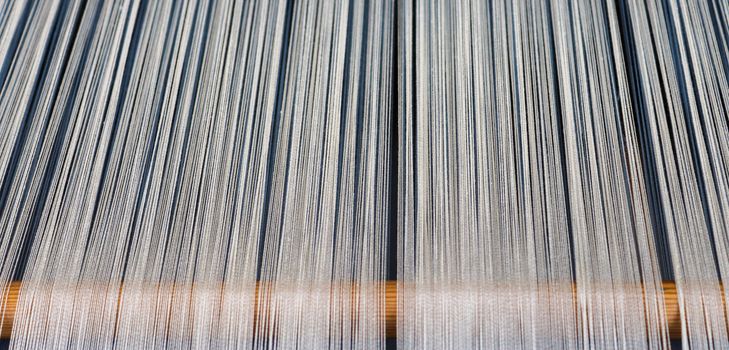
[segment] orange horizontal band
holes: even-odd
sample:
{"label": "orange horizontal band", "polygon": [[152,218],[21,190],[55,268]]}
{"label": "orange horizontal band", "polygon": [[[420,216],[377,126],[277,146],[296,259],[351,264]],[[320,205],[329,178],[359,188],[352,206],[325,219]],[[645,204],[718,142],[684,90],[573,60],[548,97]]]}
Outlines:
{"label": "orange horizontal band", "polygon": [[[9,339],[11,334],[21,287],[21,282],[13,282],[5,289],[0,297],[1,305],[5,305],[4,312],[0,314],[0,320],[4,319],[2,327],[0,331],[0,339]],[[677,292],[675,283],[671,282],[663,282],[663,296],[670,337],[671,339],[676,340],[681,338],[681,326]],[[386,330],[386,337],[395,339],[397,331],[397,315],[398,311],[397,302],[397,283],[393,281],[384,282],[385,304],[385,312],[384,319]],[[256,303],[259,302],[258,293],[256,289]]]}

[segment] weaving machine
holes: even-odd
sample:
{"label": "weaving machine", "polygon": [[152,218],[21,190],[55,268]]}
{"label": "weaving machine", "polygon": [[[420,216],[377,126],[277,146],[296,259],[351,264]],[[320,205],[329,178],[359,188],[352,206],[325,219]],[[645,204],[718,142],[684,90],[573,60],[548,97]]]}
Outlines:
{"label": "weaving machine", "polygon": [[0,336],[13,349],[76,348],[329,348],[336,349],[599,348],[729,348],[725,281],[729,276],[729,2],[718,0],[291,0],[0,0]]}

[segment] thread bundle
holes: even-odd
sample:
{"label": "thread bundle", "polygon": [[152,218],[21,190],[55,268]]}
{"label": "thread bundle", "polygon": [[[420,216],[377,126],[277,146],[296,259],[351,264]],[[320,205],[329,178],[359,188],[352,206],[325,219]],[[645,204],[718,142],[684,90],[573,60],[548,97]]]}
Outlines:
{"label": "thread bundle", "polygon": [[2,1],[0,12],[0,288],[22,280],[11,340],[12,348],[386,348],[384,282],[397,279],[397,348],[670,348],[662,282],[676,280],[685,348],[724,348],[728,346],[725,279],[729,266],[729,39],[729,4],[714,0],[682,1],[528,1],[284,1]]}

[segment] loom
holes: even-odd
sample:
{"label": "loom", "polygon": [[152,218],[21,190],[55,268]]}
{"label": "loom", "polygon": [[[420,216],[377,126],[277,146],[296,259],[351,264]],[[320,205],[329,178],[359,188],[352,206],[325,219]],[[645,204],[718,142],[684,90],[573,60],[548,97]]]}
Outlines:
{"label": "loom", "polygon": [[711,0],[0,0],[0,340],[12,349],[78,348],[83,349],[320,349],[616,349],[729,349],[729,197],[729,1]]}

